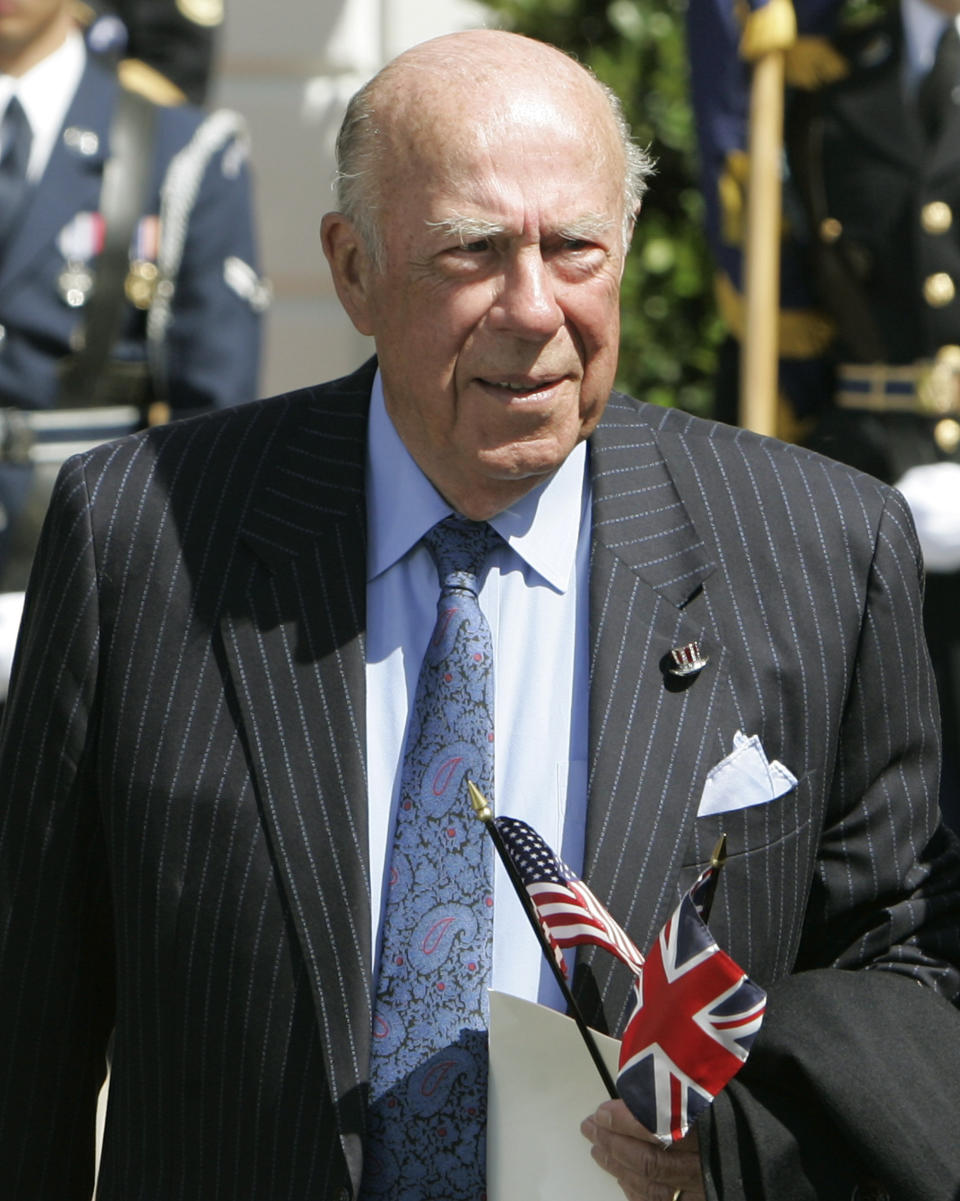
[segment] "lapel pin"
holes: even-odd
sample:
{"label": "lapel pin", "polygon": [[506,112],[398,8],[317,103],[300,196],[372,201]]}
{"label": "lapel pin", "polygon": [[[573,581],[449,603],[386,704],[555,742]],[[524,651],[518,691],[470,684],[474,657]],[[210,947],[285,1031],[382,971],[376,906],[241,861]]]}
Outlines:
{"label": "lapel pin", "polygon": [[700,641],[693,641],[684,645],[673,648],[669,652],[667,669],[670,674],[676,677],[689,677],[701,671],[706,665],[709,657],[702,655]]}

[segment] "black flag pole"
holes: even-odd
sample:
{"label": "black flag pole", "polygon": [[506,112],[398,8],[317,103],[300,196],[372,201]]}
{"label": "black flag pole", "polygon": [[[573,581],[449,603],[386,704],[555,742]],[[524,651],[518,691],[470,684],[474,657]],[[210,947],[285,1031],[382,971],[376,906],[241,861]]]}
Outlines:
{"label": "black flag pole", "polygon": [[493,812],[487,800],[472,781],[468,779],[467,785],[473,809],[477,817],[482,821],[512,884],[567,1004],[568,1012],[574,1021],[601,1077],[610,1097],[615,1100],[619,1096],[613,1079],[593,1036],[571,991],[554,951],[547,939],[534,905],[504,843],[503,838],[495,823]]}

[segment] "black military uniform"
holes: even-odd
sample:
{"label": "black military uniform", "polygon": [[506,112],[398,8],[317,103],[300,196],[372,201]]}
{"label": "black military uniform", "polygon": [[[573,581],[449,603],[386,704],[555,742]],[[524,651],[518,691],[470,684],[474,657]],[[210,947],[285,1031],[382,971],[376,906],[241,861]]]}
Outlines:
{"label": "black military uniform", "polygon": [[213,68],[217,33],[224,16],[222,0],[102,0],[93,5],[101,18],[113,14],[122,21],[123,31],[111,29],[105,21],[101,27],[104,49],[116,49],[127,59],[148,64],[177,86],[191,103],[202,104],[206,101]]}
{"label": "black military uniform", "polygon": [[[788,112],[787,143],[793,179],[806,217],[807,247],[818,298],[835,323],[833,404],[819,421],[809,441],[817,448],[894,484],[915,466],[960,459],[960,110],[949,92],[940,97],[936,123],[927,129],[920,104],[904,98],[903,32],[898,9],[869,28],[839,35],[834,44],[851,67],[849,76],[816,91],[797,94]],[[960,819],[960,572],[928,571],[924,622],[937,676],[943,718],[945,763],[943,803],[956,827]],[[960,61],[954,85],[960,89]]]}
{"label": "black military uniform", "polygon": [[[904,30],[897,2],[869,22],[844,27],[837,10],[800,2],[796,5],[807,80],[788,89],[785,136],[788,170],[784,196],[780,381],[789,419],[780,432],[896,485],[911,467],[950,461],[960,464],[960,111],[949,88],[939,102],[937,128],[928,131],[904,81]],[[737,329],[742,245],[730,232],[737,224],[730,213],[742,197],[731,185],[736,174],[743,180],[748,67],[735,59],[737,32],[731,9],[714,0],[695,0],[691,8],[694,85],[712,238],[721,271],[720,300],[732,328]],[[924,621],[937,676],[943,718],[945,767],[942,803],[953,826],[960,824],[960,573],[928,570]],[[729,370],[721,394],[737,395]],[[960,87],[960,54],[955,84]]]}

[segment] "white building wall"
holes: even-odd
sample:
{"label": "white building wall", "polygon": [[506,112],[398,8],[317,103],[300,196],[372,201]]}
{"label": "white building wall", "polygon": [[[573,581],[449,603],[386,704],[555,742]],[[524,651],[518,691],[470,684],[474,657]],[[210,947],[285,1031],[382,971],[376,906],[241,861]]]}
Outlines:
{"label": "white building wall", "polygon": [[334,295],[319,241],[320,218],[332,205],[333,143],[347,98],[378,69],[398,52],[431,36],[489,23],[489,14],[473,0],[273,0],[227,0],[212,102],[240,110],[250,125],[262,262],[274,288],[274,300],[267,317],[265,359],[260,391],[263,396],[331,378],[351,370],[371,353],[371,343],[354,331]]}

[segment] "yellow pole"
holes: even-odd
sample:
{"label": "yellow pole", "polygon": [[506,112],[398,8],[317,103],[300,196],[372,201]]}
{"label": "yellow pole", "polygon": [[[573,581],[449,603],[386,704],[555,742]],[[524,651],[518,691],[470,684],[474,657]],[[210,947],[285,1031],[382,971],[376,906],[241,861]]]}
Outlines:
{"label": "yellow pole", "polygon": [[753,65],[749,120],[749,171],[744,278],[744,328],[740,360],[739,425],[763,434],[776,434],[781,209],[782,205],[781,176],[784,94],[784,55],[782,49],[773,49],[757,58]]}

